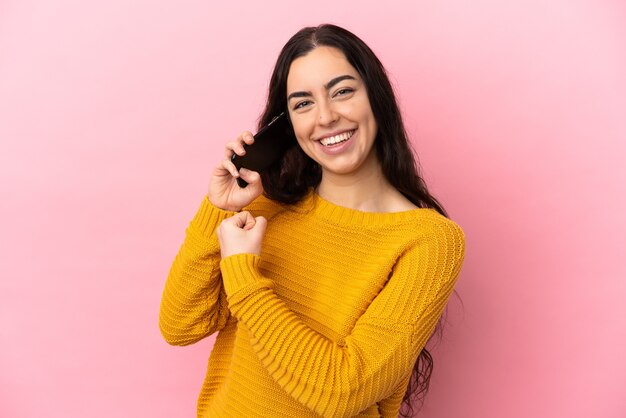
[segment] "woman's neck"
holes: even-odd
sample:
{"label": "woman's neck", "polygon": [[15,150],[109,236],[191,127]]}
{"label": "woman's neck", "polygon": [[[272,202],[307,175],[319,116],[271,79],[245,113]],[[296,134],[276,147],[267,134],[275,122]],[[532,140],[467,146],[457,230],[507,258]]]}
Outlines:
{"label": "woman's neck", "polygon": [[379,164],[375,164],[375,166],[368,170],[361,170],[356,173],[347,174],[347,175],[328,172],[323,172],[322,179],[317,189],[318,195],[325,200],[337,205],[366,212],[387,212],[389,200],[387,199],[398,192],[388,182],[383,174]]}

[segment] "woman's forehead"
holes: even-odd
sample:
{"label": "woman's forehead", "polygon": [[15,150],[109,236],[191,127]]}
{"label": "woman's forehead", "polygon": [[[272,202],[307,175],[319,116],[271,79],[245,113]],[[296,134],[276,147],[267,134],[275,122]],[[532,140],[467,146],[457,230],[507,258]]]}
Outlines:
{"label": "woman's forehead", "polygon": [[360,80],[359,74],[356,70],[348,61],[342,51],[336,48],[324,46],[321,46],[314,49],[307,54],[296,59],[291,63],[287,79],[287,90],[294,90],[309,89],[325,85],[331,79],[344,75],[352,75],[355,79]]}

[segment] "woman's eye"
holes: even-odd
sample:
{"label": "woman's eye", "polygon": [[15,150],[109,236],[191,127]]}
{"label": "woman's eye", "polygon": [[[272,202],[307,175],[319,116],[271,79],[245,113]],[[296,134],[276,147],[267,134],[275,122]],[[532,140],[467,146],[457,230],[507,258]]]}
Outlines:
{"label": "woman's eye", "polygon": [[306,106],[311,102],[308,101],[300,101],[302,102],[298,102],[294,108],[295,109],[300,109]]}
{"label": "woman's eye", "polygon": [[341,88],[343,89],[339,89],[335,94],[335,96],[340,96],[348,94],[353,92],[354,90],[350,88]]}

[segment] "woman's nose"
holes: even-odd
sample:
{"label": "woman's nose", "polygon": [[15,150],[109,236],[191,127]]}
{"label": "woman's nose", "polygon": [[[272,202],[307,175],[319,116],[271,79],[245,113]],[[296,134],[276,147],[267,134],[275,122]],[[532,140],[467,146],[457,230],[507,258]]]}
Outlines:
{"label": "woman's nose", "polygon": [[318,105],[318,123],[321,125],[330,125],[337,121],[338,117],[337,113],[334,110],[331,104],[323,102]]}

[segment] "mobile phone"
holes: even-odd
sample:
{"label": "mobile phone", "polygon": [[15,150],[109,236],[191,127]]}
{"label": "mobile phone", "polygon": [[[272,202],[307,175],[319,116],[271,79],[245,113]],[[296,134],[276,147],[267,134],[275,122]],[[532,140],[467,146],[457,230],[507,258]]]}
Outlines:
{"label": "mobile phone", "polygon": [[[276,161],[281,158],[285,151],[297,143],[296,139],[285,111],[273,118],[271,122],[259,130],[254,136],[254,141],[252,145],[244,144],[245,154],[241,156],[234,154],[231,159],[237,169],[244,168],[261,173]],[[239,187],[244,188],[249,184],[239,177],[237,179]]]}

